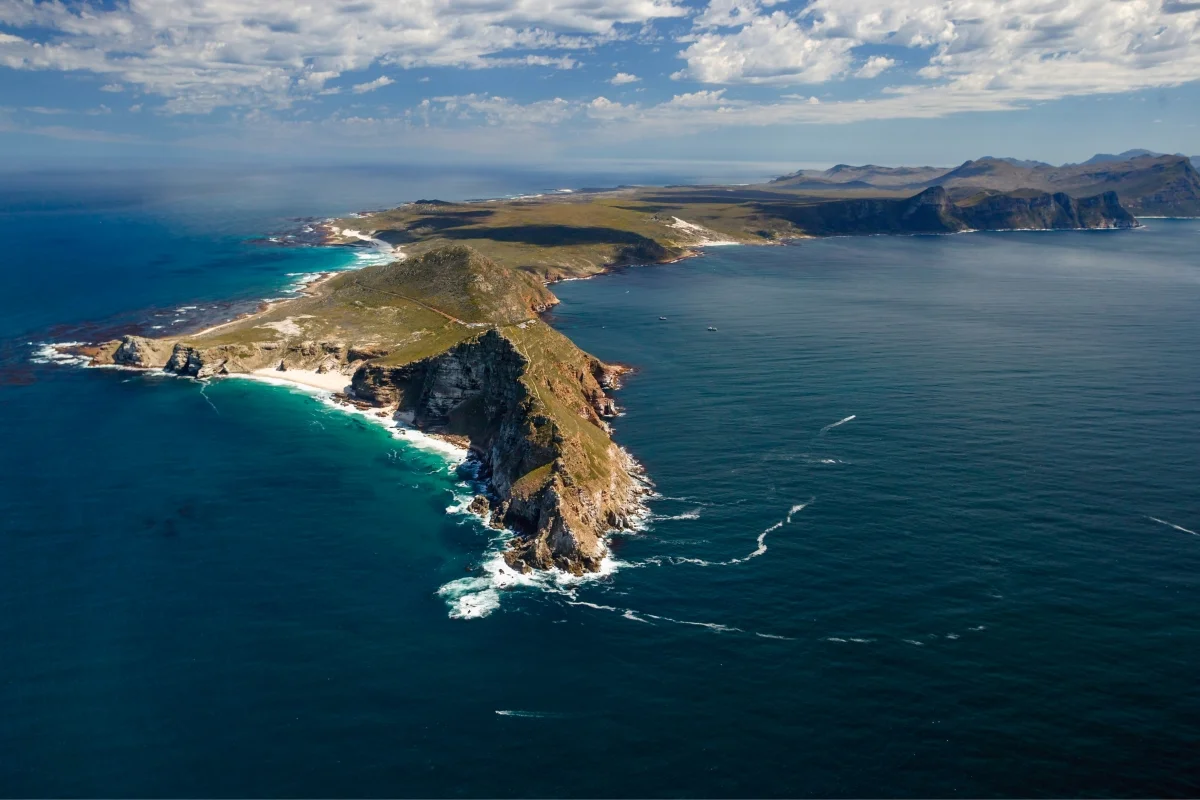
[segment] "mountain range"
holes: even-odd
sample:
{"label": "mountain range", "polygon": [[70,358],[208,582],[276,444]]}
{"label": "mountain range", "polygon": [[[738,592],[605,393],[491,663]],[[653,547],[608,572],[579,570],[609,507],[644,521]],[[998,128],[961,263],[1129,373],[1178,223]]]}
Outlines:
{"label": "mountain range", "polygon": [[936,186],[944,187],[953,199],[959,200],[979,192],[1011,192],[1025,190],[1066,194],[1075,198],[1091,197],[1114,191],[1123,206],[1135,215],[1152,216],[1200,216],[1200,172],[1196,171],[1199,158],[1161,154],[1143,150],[1131,150],[1117,155],[1099,154],[1082,163],[1057,166],[1042,162],[990,157],[969,160],[956,167],[886,167],[874,165],[854,166],[842,164],[824,171],[803,170],[775,179],[769,186],[778,189],[867,193],[868,190],[919,191]]}

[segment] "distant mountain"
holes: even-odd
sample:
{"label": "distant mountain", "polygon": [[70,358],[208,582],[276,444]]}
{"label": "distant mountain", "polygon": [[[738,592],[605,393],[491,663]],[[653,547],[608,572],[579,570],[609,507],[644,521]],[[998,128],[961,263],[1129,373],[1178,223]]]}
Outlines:
{"label": "distant mountain", "polygon": [[771,184],[779,188],[850,188],[853,184],[861,188],[898,186],[911,186],[941,175],[948,170],[944,167],[885,167],[874,165],[855,166],[840,164],[826,170],[803,170],[772,180]]}
{"label": "distant mountain", "polygon": [[1026,189],[1049,193],[1061,192],[1078,199],[1115,191],[1124,207],[1136,215],[1200,216],[1200,174],[1193,159],[1176,155],[1164,155],[1142,150],[1134,150],[1115,156],[1100,154],[1084,163],[1059,166],[1008,158],[987,157],[968,161],[954,168],[855,166],[840,165],[824,172],[803,171],[774,180],[771,188],[806,190],[822,188],[828,190],[853,189],[860,198],[867,189],[862,184],[892,193],[901,190],[918,191],[936,186],[945,187],[957,201],[981,190],[996,192],[1013,192]]}
{"label": "distant mountain", "polygon": [[1113,162],[1125,161],[1139,157],[1158,157],[1166,154],[1143,149],[1131,149],[1118,154],[1097,154],[1086,161],[1082,162],[1081,166],[1085,166]]}
{"label": "distant mountain", "polygon": [[988,156],[983,159],[1003,161],[1008,163],[1014,166],[1026,168],[1045,167],[1051,167],[1050,163],[1034,160],[1024,160],[1008,157],[995,158]]}
{"label": "distant mountain", "polygon": [[1028,189],[1050,192],[1064,192],[1076,198],[1092,196],[1107,191],[1115,191],[1121,199],[1122,204],[1135,215],[1200,216],[1200,174],[1188,158],[1168,155],[1142,155],[1119,161],[1105,161],[1088,164],[1023,169],[1006,162],[990,159],[971,160],[926,185],[942,185],[948,189],[987,189],[1005,192]]}

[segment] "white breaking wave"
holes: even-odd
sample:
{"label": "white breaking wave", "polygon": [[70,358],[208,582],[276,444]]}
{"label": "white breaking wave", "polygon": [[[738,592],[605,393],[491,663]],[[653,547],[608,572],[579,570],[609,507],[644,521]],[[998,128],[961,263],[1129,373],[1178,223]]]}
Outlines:
{"label": "white breaking wave", "polygon": [[562,715],[552,712],[544,712],[520,710],[496,710],[494,713],[500,716],[520,718],[541,719],[558,718]]}
{"label": "white breaking wave", "polygon": [[856,415],[851,415],[834,423],[827,425],[820,429],[818,435],[822,435],[832,429],[838,427],[856,419]]}
{"label": "white breaking wave", "polygon": [[504,531],[492,539],[485,554],[485,559],[481,565],[482,574],[457,579],[441,586],[436,593],[447,602],[450,617],[454,619],[473,619],[485,617],[500,607],[501,592],[524,588],[574,597],[573,588],[579,585],[603,580],[617,571],[621,564],[607,555],[602,559],[600,572],[575,576],[559,569],[539,570],[524,574],[513,569],[504,560],[503,555],[512,536],[512,532]]}
{"label": "white breaking wave", "polygon": [[91,361],[89,357],[61,352],[59,348],[81,346],[83,342],[38,343],[28,342],[34,349],[33,355],[29,358],[31,362],[39,364],[50,364],[84,366],[88,365]]}
{"label": "white breaking wave", "polygon": [[1195,536],[1200,536],[1200,533],[1161,519],[1152,516],[1148,516],[1149,519],[1179,531]]}
{"label": "white breaking wave", "polygon": [[652,515],[651,521],[694,520],[699,518],[701,513],[702,508],[697,508],[689,511],[674,515]]}

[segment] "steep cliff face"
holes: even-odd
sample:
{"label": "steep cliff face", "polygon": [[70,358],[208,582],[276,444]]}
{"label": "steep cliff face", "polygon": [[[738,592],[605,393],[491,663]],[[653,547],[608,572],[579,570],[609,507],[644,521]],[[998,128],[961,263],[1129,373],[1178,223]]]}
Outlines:
{"label": "steep cliff face", "polygon": [[1063,193],[1051,194],[1029,190],[1005,193],[983,193],[955,202],[942,186],[934,186],[905,199],[882,199],[874,198],[834,201],[798,207],[785,212],[789,221],[805,233],[816,235],[836,235],[882,233],[946,233],[970,230],[1112,228],[1136,227],[1137,221],[1122,205],[1114,192],[1078,199]]}
{"label": "steep cliff face", "polygon": [[1097,196],[1077,199],[1065,193],[1026,192],[1003,194],[988,194],[969,199],[956,207],[954,214],[967,228],[978,230],[1017,229],[1081,229],[1128,228],[1137,226],[1136,219],[1123,208],[1115,192],[1110,191]]}
{"label": "steep cliff face", "polygon": [[[519,533],[506,558],[514,568],[524,570],[556,567],[577,574],[598,569],[605,552],[604,536],[610,529],[627,527],[638,512],[641,490],[629,458],[610,441],[601,415],[615,411],[600,383],[609,369],[542,324],[532,321],[523,327],[490,330],[437,356],[401,366],[366,364],[354,374],[353,391],[357,397],[411,416],[415,424],[426,430],[468,436],[493,490],[492,516]],[[561,354],[542,348],[535,365],[524,353],[531,337],[558,337]]]}

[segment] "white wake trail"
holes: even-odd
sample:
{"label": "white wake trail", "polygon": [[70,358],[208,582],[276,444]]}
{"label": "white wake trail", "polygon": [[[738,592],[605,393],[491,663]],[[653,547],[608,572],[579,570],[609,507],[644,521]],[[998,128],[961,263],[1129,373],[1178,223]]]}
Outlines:
{"label": "white wake trail", "polygon": [[1200,536],[1200,533],[1188,529],[1167,521],[1151,516],[1147,518],[1166,526],[1167,526],[1176,530],[1182,532],[1195,536]]}
{"label": "white wake trail", "polygon": [[791,506],[784,520],[775,523],[764,530],[757,536],[757,545],[754,551],[742,557],[715,562],[697,558],[681,556],[653,557],[629,566],[643,566],[647,564],[661,565],[664,559],[673,564],[691,564],[704,567],[727,566],[741,564],[765,554],[768,549],[766,541],[767,537],[787,524],[791,524],[795,515],[802,511],[816,499],[811,497],[808,501]]}
{"label": "white wake trail", "polygon": [[834,423],[827,425],[820,429],[818,436],[824,435],[827,431],[845,424],[856,419],[856,415],[851,415]]}
{"label": "white wake trail", "polygon": [[792,637],[783,636],[775,634],[756,632],[733,626],[710,622],[684,620],[657,615],[632,609],[624,609],[612,606],[576,600],[566,600],[566,605],[587,607],[597,610],[609,611],[620,614],[623,618],[638,622],[651,624],[655,621],[688,626],[702,627],[718,633],[735,633],[752,634],[760,638],[790,641],[795,641]]}
{"label": "white wake trail", "polygon": [[792,506],[789,511],[786,518],[786,522],[790,524],[792,522],[793,516],[801,511],[809,505],[813,500],[811,497],[810,500],[804,503],[797,504]]}
{"label": "white wake trail", "polygon": [[221,416],[219,411],[211,399],[207,396],[206,392],[207,384],[201,381],[200,393],[217,415]]}

